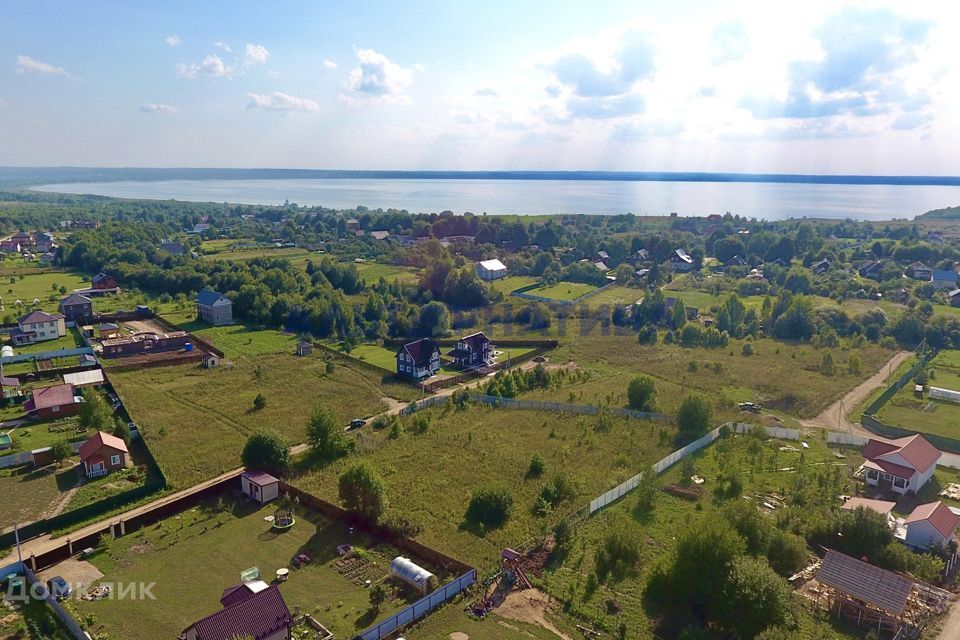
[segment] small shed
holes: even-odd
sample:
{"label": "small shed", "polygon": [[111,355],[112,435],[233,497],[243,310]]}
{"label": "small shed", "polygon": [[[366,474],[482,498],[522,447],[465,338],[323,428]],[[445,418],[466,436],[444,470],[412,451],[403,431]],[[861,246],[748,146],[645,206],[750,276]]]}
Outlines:
{"label": "small shed", "polygon": [[390,570],[391,575],[405,582],[422,594],[426,593],[432,589],[437,583],[436,577],[431,573],[413,562],[409,559],[402,556],[398,556],[391,561]]}
{"label": "small shed", "polygon": [[296,356],[308,356],[312,354],[313,348],[312,344],[307,341],[299,341],[296,346]]}
{"label": "small shed", "polygon": [[44,467],[55,462],[52,452],[52,447],[44,447],[32,451],[31,453],[34,467]]}
{"label": "small shed", "polygon": [[277,498],[279,494],[279,480],[271,475],[265,472],[254,470],[246,470],[241,475],[241,488],[243,493],[260,503],[263,504]]}
{"label": "small shed", "polygon": [[215,354],[208,352],[204,354],[202,362],[202,366],[207,369],[214,368],[220,366],[221,362],[221,358]]}

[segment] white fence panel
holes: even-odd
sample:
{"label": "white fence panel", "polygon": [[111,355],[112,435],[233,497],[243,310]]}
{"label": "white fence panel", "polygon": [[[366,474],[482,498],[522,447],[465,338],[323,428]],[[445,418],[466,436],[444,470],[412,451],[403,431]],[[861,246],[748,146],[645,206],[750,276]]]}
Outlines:
{"label": "white fence panel", "polygon": [[868,438],[857,434],[837,432],[828,432],[827,437],[828,444],[835,444],[851,446],[863,446],[868,440]]}

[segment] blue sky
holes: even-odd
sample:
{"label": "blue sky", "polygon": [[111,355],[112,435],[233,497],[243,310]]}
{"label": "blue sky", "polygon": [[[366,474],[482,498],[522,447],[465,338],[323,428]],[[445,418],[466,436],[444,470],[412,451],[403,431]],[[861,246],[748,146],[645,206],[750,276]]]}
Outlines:
{"label": "blue sky", "polygon": [[960,130],[959,11],[942,2],[796,3],[605,0],[601,2],[257,2],[72,3],[40,1],[4,5],[0,32],[0,165],[267,167],[366,169],[501,169],[729,171],[894,174],[957,174]]}

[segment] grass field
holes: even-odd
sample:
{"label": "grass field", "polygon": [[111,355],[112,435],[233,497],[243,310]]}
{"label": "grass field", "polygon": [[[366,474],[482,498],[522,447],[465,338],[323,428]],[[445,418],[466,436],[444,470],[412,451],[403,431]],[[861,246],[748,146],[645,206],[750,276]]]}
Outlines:
{"label": "grass field", "polygon": [[583,301],[592,307],[596,307],[600,305],[627,305],[632,304],[643,298],[646,293],[641,289],[633,288],[620,285],[615,285],[609,287]]}
{"label": "grass field", "polygon": [[355,347],[350,351],[349,356],[376,366],[391,372],[396,371],[396,357],[397,349],[385,347],[380,344],[363,344]]}
{"label": "grass field", "polygon": [[213,327],[206,322],[194,320],[189,322],[181,323],[177,326],[209,342],[226,353],[227,358],[245,357],[249,358],[279,352],[293,354],[297,340],[296,335],[275,330],[267,329],[258,330],[241,325],[233,325]]}
{"label": "grass field", "polygon": [[[931,399],[926,391],[921,397],[914,394],[914,386],[911,381],[895,394],[880,410],[877,416],[884,423],[917,432],[934,434],[956,439],[960,439],[960,403]],[[934,372],[934,376],[928,385],[960,391],[960,351],[946,350],[937,355],[928,365]]]}
{"label": "grass field", "polygon": [[0,494],[3,498],[0,502],[0,531],[18,522],[24,523],[36,520],[61,496],[61,486],[68,483],[68,469],[57,469],[49,468],[36,470],[29,466],[23,467],[0,469]]}
{"label": "grass field", "polygon": [[[40,302],[37,308],[49,312],[57,312],[59,307],[59,300],[64,296],[59,292],[59,287],[65,287],[68,293],[74,289],[89,286],[89,276],[76,273],[57,271],[53,271],[46,273],[29,275],[22,277],[9,277],[6,281],[0,282],[0,315],[10,315],[14,318],[27,312],[27,307],[37,298]],[[16,300],[22,300],[23,306],[15,305]],[[5,277],[0,268],[0,280]]]}
{"label": "grass field", "polygon": [[508,276],[489,283],[492,289],[499,291],[505,295],[517,289],[535,284],[541,279],[531,276]]}
{"label": "grass field", "polygon": [[224,247],[212,254],[201,256],[205,259],[231,261],[245,261],[260,257],[275,258],[283,258],[289,260],[293,263],[305,263],[306,259],[313,254],[307,249],[293,247],[287,248],[281,248],[270,246],[262,246],[260,247],[240,248]]}
{"label": "grass field", "polygon": [[367,590],[338,572],[334,563],[338,560],[336,546],[347,543],[364,550],[375,564],[366,575],[376,584],[387,577],[389,562],[400,553],[391,547],[357,533],[350,535],[345,525],[299,508],[295,509],[296,524],[286,532],[276,533],[263,518],[275,514],[276,504],[258,508],[247,503],[223,504],[210,502],[111,543],[91,560],[104,575],[102,582],[136,582],[155,583],[152,592],[156,599],[107,599],[99,601],[77,601],[73,606],[80,615],[92,615],[113,638],[143,639],[174,638],[191,623],[222,608],[218,601],[224,589],[240,582],[240,572],[257,565],[264,580],[270,583],[279,567],[290,567],[291,559],[301,552],[309,555],[312,561],[300,569],[291,569],[288,580],[279,588],[291,611],[298,605],[302,613],[310,613],[340,638],[348,638],[407,603],[411,598],[397,588],[379,612],[370,608]]}
{"label": "grass field", "polygon": [[[330,408],[344,425],[352,418],[369,416],[386,408],[379,398],[386,396],[414,399],[418,394],[412,387],[380,378],[364,369],[338,360],[332,373],[326,373],[326,361],[316,355],[302,358],[291,352],[237,360],[232,368],[206,370],[190,365],[112,373],[111,378],[134,421],[141,425],[148,445],[170,481],[180,489],[238,466],[239,454],[248,435],[259,427],[272,427],[284,434],[294,443],[302,441],[308,414],[319,402]],[[269,404],[263,409],[255,412],[252,400],[261,393]]]}
{"label": "grass field", "polygon": [[72,349],[85,346],[78,331],[74,328],[68,328],[66,333],[63,337],[53,340],[47,340],[28,345],[17,346],[13,345],[15,355],[22,355],[40,353],[65,349]]}
{"label": "grass field", "polygon": [[[472,406],[460,411],[446,406],[417,412],[431,421],[425,433],[408,432],[396,439],[390,439],[388,431],[358,431],[358,453],[295,479],[294,483],[321,497],[337,501],[337,478],[343,470],[358,459],[366,460],[383,475],[392,510],[422,522],[425,528],[417,540],[476,566],[482,573],[493,565],[502,547],[520,544],[556,518],[586,504],[591,499],[652,463],[670,450],[673,431],[671,426],[617,418],[608,432],[597,432],[597,417],[566,416],[558,413]],[[492,484],[508,487],[514,498],[513,514],[505,526],[482,535],[464,523],[464,514],[473,489]],[[561,469],[576,487],[576,497],[558,506],[550,517],[538,517],[532,512],[542,484]],[[543,478],[526,478],[530,459],[537,452],[547,462]]]}
{"label": "grass field", "polygon": [[420,277],[415,269],[400,266],[376,263],[374,262],[365,262],[363,263],[347,263],[356,266],[361,278],[365,280],[368,286],[375,284],[382,278],[391,283],[395,282],[399,282],[407,284],[415,284],[419,282]]}
{"label": "grass field", "polygon": [[86,440],[87,434],[78,434],[75,430],[77,422],[76,417],[56,422],[49,421],[38,424],[27,422],[20,426],[11,428],[7,427],[0,428],[0,433],[5,432],[9,433],[13,442],[12,452],[29,451],[48,446],[61,440],[66,440],[72,442]]}
{"label": "grass field", "polygon": [[528,294],[559,301],[572,301],[598,288],[598,287],[589,284],[569,282],[560,282],[554,285],[538,287],[524,292]]}

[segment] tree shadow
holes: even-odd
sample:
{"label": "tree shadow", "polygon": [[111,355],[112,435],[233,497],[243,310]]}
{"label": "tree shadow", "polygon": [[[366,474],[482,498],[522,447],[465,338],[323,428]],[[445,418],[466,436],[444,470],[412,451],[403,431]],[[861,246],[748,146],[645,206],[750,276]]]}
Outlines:
{"label": "tree shadow", "polygon": [[360,616],[355,621],[355,629],[364,629],[370,626],[376,619],[380,612],[379,609],[371,606]]}
{"label": "tree shadow", "polygon": [[[75,488],[80,477],[79,471],[82,467],[78,464],[76,465],[72,465],[67,468],[56,472],[56,479],[57,487],[60,492],[65,492]],[[105,478],[110,476],[104,476]]]}

